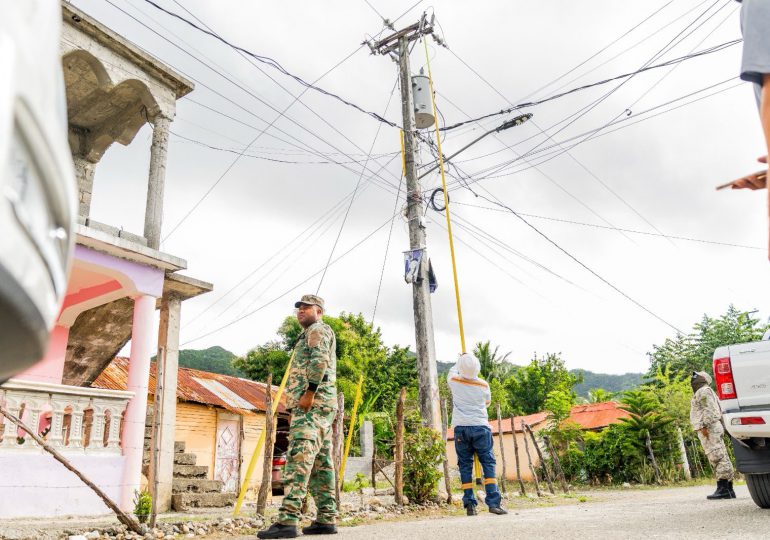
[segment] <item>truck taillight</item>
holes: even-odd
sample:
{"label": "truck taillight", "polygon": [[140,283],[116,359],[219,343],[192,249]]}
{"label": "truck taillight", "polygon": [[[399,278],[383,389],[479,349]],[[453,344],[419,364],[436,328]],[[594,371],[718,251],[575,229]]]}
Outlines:
{"label": "truck taillight", "polygon": [[733,418],[731,421],[731,425],[765,425],[765,420],[761,417],[742,417],[740,418]]}
{"label": "truck taillight", "polygon": [[718,358],[713,360],[713,370],[715,377],[717,394],[720,400],[737,399],[731,365],[729,356],[724,358]]}

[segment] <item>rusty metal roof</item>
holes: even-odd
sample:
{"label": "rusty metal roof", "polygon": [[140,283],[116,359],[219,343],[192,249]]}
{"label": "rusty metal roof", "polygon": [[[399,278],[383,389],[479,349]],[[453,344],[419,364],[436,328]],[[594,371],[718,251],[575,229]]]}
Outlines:
{"label": "rusty metal roof", "polygon": [[[577,405],[572,407],[570,417],[566,420],[576,423],[582,430],[598,430],[618,422],[623,418],[631,416],[628,412],[620,409],[618,402],[605,402],[593,404]],[[546,421],[548,416],[548,412],[540,412],[529,415],[514,417],[515,432],[523,432],[523,423],[527,423],[531,428]],[[511,417],[501,421],[503,433],[511,433]],[[498,433],[498,423],[496,419],[490,419],[489,425],[494,435]],[[453,430],[449,427],[446,439],[453,440]]]}
{"label": "rusty metal roof", "polygon": [[[246,379],[187,368],[178,368],[177,395],[178,400],[200,403],[220,407],[239,414],[252,414],[256,411],[265,412],[267,384]],[[130,359],[123,357],[116,357],[94,382],[92,386],[105,389],[126,390]],[[149,393],[154,395],[156,382],[155,375],[156,363],[152,362],[150,370]],[[286,413],[284,394],[277,410],[279,414]],[[273,396],[278,388],[273,386]]]}

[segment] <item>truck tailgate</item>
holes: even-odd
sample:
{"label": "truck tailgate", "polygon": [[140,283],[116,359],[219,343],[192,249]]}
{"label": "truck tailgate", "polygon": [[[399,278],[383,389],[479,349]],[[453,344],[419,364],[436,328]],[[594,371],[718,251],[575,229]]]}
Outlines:
{"label": "truck tailgate", "polygon": [[741,409],[749,407],[762,407],[766,409],[770,406],[770,341],[754,342],[729,346],[730,358],[738,404]]}

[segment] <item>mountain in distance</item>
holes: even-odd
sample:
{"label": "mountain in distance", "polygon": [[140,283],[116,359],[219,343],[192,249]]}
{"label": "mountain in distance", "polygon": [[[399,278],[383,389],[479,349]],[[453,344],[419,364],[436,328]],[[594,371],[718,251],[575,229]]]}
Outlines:
{"label": "mountain in distance", "polygon": [[208,372],[240,377],[245,377],[244,374],[232,366],[232,361],[238,356],[220,346],[214,346],[209,348],[200,350],[190,349],[184,349],[179,351],[179,366]]}

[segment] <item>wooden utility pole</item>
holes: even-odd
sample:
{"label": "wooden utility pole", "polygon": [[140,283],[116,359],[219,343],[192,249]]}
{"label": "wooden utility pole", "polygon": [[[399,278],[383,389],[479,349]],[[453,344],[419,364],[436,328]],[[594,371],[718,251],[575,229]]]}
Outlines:
{"label": "wooden utility pole", "polygon": [[406,395],[406,389],[402,387],[397,404],[396,416],[397,418],[396,427],[394,456],[395,464],[395,503],[399,505],[404,505],[403,484],[403,471],[404,449],[404,407]]}
{"label": "wooden utility pole", "polygon": [[547,463],[544,457],[537,441],[533,432],[528,424],[524,423],[523,426],[526,432],[530,437],[539,459],[543,466],[544,473],[549,490],[552,495],[555,495],[555,491],[552,480],[552,476]]}
{"label": "wooden utility pole", "polygon": [[274,439],[273,428],[272,399],[272,374],[269,374],[267,380],[265,407],[266,407],[265,432],[265,436],[262,479],[258,493],[256,513],[264,516],[266,507],[268,494],[271,486]]}
{"label": "wooden utility pole", "polygon": [[412,284],[413,307],[415,326],[416,348],[418,366],[420,411],[425,424],[439,433],[441,432],[441,420],[433,325],[428,273],[429,263],[421,184],[417,174],[416,151],[416,129],[414,117],[413,89],[409,58],[409,44],[418,39],[434,31],[424,14],[419,22],[394,33],[370,46],[373,52],[384,55],[397,55],[398,59],[402,104],[405,176],[407,187],[407,213],[409,232],[410,250],[422,250],[422,260],[417,278]]}
{"label": "wooden utility pole", "polygon": [[525,485],[521,477],[520,462],[519,454],[518,445],[515,427],[515,417],[513,414],[510,419],[511,421],[512,435],[514,447],[514,451],[516,471],[517,478],[520,486],[520,493],[522,496],[526,495]]}
{"label": "wooden utility pole", "polygon": [[[502,426],[501,415],[501,407],[499,402],[497,402],[497,408],[496,406],[498,428],[499,442],[502,470],[502,475],[500,483],[501,492],[506,493],[506,485],[505,483],[507,474],[506,467],[505,455],[504,450],[504,438]],[[514,439],[515,437],[515,433],[513,433]]]}
{"label": "wooden utility pole", "polygon": [[151,515],[149,525],[150,528],[155,528],[157,516],[158,501],[158,497],[160,486],[159,474],[161,445],[159,434],[160,427],[162,423],[164,392],[164,388],[165,356],[166,352],[165,347],[159,347],[155,362],[156,368],[156,385],[153,406],[153,416],[151,458],[150,471],[149,478],[153,479],[150,485],[150,493],[152,498],[151,509]]}

